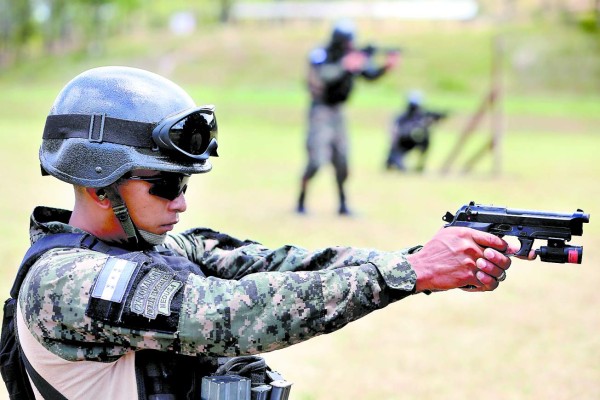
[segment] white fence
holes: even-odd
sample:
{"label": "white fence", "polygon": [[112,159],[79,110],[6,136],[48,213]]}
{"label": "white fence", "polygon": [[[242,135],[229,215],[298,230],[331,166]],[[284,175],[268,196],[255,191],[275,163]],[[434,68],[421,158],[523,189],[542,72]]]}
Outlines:
{"label": "white fence", "polygon": [[327,19],[350,18],[393,19],[414,20],[469,20],[475,18],[478,12],[478,3],[474,0],[407,0],[385,1],[281,1],[267,2],[235,2],[231,11],[231,17],[238,20],[249,19],[267,20],[272,19]]}

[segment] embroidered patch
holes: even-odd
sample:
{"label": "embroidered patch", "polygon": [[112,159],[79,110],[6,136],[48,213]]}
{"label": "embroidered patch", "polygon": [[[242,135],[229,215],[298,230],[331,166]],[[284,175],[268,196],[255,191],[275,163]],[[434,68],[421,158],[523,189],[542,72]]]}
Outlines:
{"label": "embroidered patch", "polygon": [[171,314],[171,302],[178,289],[182,286],[181,282],[173,280],[173,274],[153,267],[142,279],[137,286],[130,305],[130,309],[133,313],[144,316],[150,319],[155,319],[159,313],[168,316]]}
{"label": "embroidered patch", "polygon": [[132,276],[138,264],[133,262],[113,257],[108,257],[97,279],[97,281],[92,293],[92,297],[119,303],[122,302],[125,292]]}

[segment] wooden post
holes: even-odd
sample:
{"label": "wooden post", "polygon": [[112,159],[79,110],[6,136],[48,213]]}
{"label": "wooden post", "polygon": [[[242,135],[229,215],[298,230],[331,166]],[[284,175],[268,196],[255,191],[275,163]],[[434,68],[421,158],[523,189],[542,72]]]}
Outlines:
{"label": "wooden post", "polygon": [[493,169],[492,171],[495,175],[499,175],[502,170],[502,153],[504,130],[503,99],[504,95],[503,80],[504,41],[502,36],[498,35],[494,41],[494,51],[492,73],[492,80],[495,93],[494,100],[492,104],[491,128],[492,132]]}
{"label": "wooden post", "polygon": [[490,98],[489,107],[491,115],[491,130],[490,138],[475,155],[468,160],[463,170],[465,173],[470,171],[473,167],[487,152],[491,150],[493,158],[492,174],[499,175],[502,169],[502,142],[504,131],[504,122],[502,106],[503,95],[502,74],[503,52],[503,42],[502,37],[498,36],[494,38],[493,49],[492,65]]}
{"label": "wooden post", "polygon": [[503,98],[502,76],[503,50],[504,45],[501,36],[496,36],[493,41],[492,48],[492,59],[490,83],[490,88],[476,112],[471,118],[462,132],[457,142],[444,163],[441,172],[446,174],[468,138],[480,123],[488,110],[491,112],[491,131],[490,138],[467,162],[462,172],[469,172],[480,159],[491,150],[493,154],[493,174],[500,174],[502,163],[502,141],[504,130],[503,111],[501,106]]}
{"label": "wooden post", "polygon": [[442,173],[447,173],[450,169],[451,165],[456,158],[466,142],[468,137],[471,135],[484,116],[487,110],[494,101],[494,92],[490,90],[484,98],[478,109],[473,115],[462,132],[457,142],[447,158],[442,168]]}

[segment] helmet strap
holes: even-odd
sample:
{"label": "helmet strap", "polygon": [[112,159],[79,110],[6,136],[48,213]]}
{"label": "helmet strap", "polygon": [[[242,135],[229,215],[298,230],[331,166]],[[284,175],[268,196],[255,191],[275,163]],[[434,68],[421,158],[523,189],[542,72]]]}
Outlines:
{"label": "helmet strap", "polygon": [[138,231],[140,236],[143,240],[143,241],[152,246],[161,245],[163,244],[167,235],[166,233],[162,234],[155,234],[138,228],[137,231]]}
{"label": "helmet strap", "polygon": [[166,234],[159,235],[139,229],[135,226],[129,214],[126,204],[118,192],[118,182],[104,188],[104,196],[109,199],[113,212],[119,221],[123,229],[127,236],[126,244],[129,246],[138,247],[151,247],[162,244],[165,240]]}
{"label": "helmet strap", "polygon": [[135,227],[132,221],[125,203],[118,192],[116,183],[103,188],[107,197],[109,200],[114,213],[127,236],[127,243],[136,244],[139,242]]}

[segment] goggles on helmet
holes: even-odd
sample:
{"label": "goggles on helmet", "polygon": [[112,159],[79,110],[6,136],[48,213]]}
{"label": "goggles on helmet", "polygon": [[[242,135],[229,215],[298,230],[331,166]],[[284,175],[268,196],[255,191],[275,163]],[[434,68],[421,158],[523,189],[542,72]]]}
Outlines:
{"label": "goggles on helmet", "polygon": [[106,142],[136,147],[149,148],[157,151],[162,149],[182,157],[203,161],[212,156],[217,156],[217,139],[218,133],[217,124],[213,105],[188,109],[167,117],[157,123],[148,123],[109,117],[104,114],[87,115],[83,114],[70,114],[48,115],[42,139],[57,139],[80,138],[99,143]]}
{"label": "goggles on helmet", "polygon": [[218,132],[216,119],[214,113],[214,106],[204,106],[190,110],[186,110],[177,114],[167,117],[161,121],[152,131],[152,138],[157,145],[162,148],[176,151],[186,156],[194,159],[205,160],[211,155],[216,156],[217,142],[217,136]]}
{"label": "goggles on helmet", "polygon": [[159,174],[150,176],[141,176],[130,174],[126,175],[121,179],[126,180],[138,180],[147,182],[151,184],[149,191],[151,195],[157,196],[171,201],[174,200],[186,191],[188,182],[190,175],[178,173],[160,172]]}

